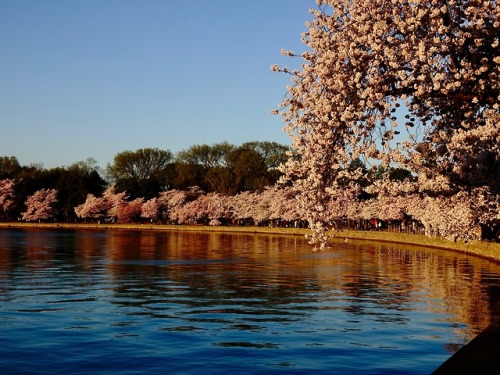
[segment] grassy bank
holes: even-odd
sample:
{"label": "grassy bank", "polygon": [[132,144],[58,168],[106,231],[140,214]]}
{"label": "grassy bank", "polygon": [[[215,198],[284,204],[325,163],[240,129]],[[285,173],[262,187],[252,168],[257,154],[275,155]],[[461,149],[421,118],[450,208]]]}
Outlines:
{"label": "grassy bank", "polygon": [[90,224],[80,223],[73,224],[63,223],[19,223],[15,222],[5,223],[0,223],[0,228],[38,228],[81,229],[97,229],[101,230],[110,229],[137,230],[168,231],[179,231],[177,230],[190,231],[219,232],[263,233],[290,235],[304,235],[310,232],[308,229],[276,228],[247,226],[242,227],[232,226],[214,226],[192,225],[163,225],[141,224],[98,224],[94,223]]}
{"label": "grassy bank", "polygon": [[332,234],[338,237],[344,237],[352,239],[411,244],[413,245],[443,249],[453,251],[461,252],[481,257],[500,262],[500,243],[487,242],[481,241],[472,241],[468,243],[464,243],[460,241],[454,242],[443,239],[428,237],[423,235],[387,232],[381,231],[339,231]]}
{"label": "grassy bank", "polygon": [[[489,259],[500,263],[500,243],[495,243],[476,241],[468,243],[456,242],[413,234],[406,234],[380,231],[334,231],[332,235],[339,238],[347,238],[353,240],[363,240],[398,243],[403,243],[466,253],[472,255]],[[0,223],[0,228],[48,228],[71,229],[97,229],[101,230],[110,229],[139,230],[170,231],[178,230],[189,231],[254,233],[289,235],[304,235],[311,232],[307,229],[293,228],[247,227],[225,227],[203,226],[195,225],[191,226],[185,225],[162,225],[140,224],[85,224],[81,223],[77,224],[45,223],[15,223]]]}

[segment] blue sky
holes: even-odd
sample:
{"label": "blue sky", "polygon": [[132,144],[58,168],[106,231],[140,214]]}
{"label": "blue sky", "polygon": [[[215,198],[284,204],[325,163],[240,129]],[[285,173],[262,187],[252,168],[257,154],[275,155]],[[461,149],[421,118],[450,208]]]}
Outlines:
{"label": "blue sky", "polygon": [[211,144],[227,141],[236,145],[249,141],[275,141],[282,144],[291,144],[288,136],[282,130],[282,117],[269,114],[284,97],[291,77],[270,71],[271,64],[291,66],[294,62],[280,54],[281,47],[300,53],[306,49],[299,36],[306,30],[305,23],[311,16],[308,9],[315,6],[314,0],[93,0],[78,1],[48,0],[1,0],[0,5],[0,156],[16,156],[21,164],[42,163],[45,168],[64,166],[93,157],[102,168],[119,152],[154,146],[175,153],[196,144]]}

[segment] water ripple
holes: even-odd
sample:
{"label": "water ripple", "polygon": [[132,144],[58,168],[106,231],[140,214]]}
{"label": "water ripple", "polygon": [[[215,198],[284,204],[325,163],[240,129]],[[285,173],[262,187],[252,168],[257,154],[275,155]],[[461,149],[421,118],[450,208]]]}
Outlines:
{"label": "water ripple", "polygon": [[[163,373],[167,370],[174,374],[218,373],[270,374],[274,373],[411,374],[429,373],[461,346],[487,325],[492,316],[491,307],[500,305],[494,292],[500,285],[500,268],[484,260],[475,260],[455,254],[427,253],[384,245],[354,244],[314,254],[305,241],[284,237],[235,235],[128,232],[124,233],[48,232],[38,233],[6,231],[0,235],[0,255],[3,261],[0,271],[0,373],[73,374]],[[33,252],[29,243],[46,241],[43,252]]]}

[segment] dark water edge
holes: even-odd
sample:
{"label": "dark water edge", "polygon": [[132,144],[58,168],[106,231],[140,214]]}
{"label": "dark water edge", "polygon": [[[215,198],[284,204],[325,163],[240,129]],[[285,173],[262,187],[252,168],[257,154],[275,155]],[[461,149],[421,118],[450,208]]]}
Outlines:
{"label": "dark water edge", "polygon": [[331,250],[314,253],[304,239],[284,236],[216,233],[168,233],[129,231],[2,230],[0,234],[0,373],[118,373],[249,373],[423,374],[431,372],[490,323],[498,313],[499,267],[491,262],[466,256],[397,245],[338,242]]}
{"label": "dark water edge", "polygon": [[496,320],[472,340],[461,348],[434,371],[431,375],[445,375],[452,374],[456,375],[481,374],[494,374],[498,373],[498,360],[500,353],[500,320]]}

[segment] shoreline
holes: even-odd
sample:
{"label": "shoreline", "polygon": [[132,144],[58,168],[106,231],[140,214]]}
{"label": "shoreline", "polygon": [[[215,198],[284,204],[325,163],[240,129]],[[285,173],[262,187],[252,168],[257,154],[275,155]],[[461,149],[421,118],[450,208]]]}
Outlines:
{"label": "shoreline", "polygon": [[[107,230],[111,229],[126,230],[175,231],[229,232],[237,233],[266,234],[304,236],[312,231],[306,228],[289,228],[248,226],[244,227],[232,226],[175,225],[153,224],[115,224],[105,223],[101,224],[93,223],[52,223],[0,222],[0,228],[21,228],[74,229]],[[500,243],[480,241],[473,241],[469,243],[455,242],[443,239],[427,237],[423,235],[380,231],[368,231],[340,230],[342,231],[331,231],[332,238],[357,240],[407,244],[462,253],[483,258],[500,263]]]}

